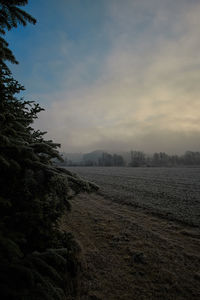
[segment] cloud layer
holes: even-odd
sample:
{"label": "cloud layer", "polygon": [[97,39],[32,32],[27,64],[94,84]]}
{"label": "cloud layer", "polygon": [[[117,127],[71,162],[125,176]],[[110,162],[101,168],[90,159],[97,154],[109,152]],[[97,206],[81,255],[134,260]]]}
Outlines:
{"label": "cloud layer", "polygon": [[[138,149],[148,152],[159,151],[176,152],[181,153],[188,149],[199,150],[200,146],[200,7],[199,1],[156,1],[151,0],[129,1],[114,1],[109,1],[105,8],[106,17],[102,27],[96,33],[100,40],[102,36],[109,42],[109,47],[101,51],[95,49],[95,45],[91,46],[93,50],[89,53],[85,53],[81,60],[73,60],[72,66],[63,72],[59,90],[43,95],[50,103],[45,113],[41,113],[36,125],[48,131],[49,137],[61,142],[64,151],[82,152],[100,148],[115,151],[123,150]],[[65,53],[72,51],[78,43],[62,39],[62,43],[56,46]],[[80,44],[84,45],[84,39]]]}

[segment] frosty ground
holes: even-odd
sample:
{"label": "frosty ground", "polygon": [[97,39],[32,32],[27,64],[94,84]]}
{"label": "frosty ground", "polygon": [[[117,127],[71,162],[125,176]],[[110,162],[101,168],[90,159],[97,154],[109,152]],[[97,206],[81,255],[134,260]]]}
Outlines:
{"label": "frosty ground", "polygon": [[193,225],[200,226],[200,168],[132,168],[110,167],[76,167],[68,169],[77,173],[81,176],[96,183],[100,186],[100,192],[108,198],[116,202],[145,209],[148,212],[159,214],[166,218],[181,221]]}
{"label": "frosty ground", "polygon": [[200,245],[199,210],[200,170],[194,168],[184,169],[101,168],[69,168],[84,177],[95,182],[100,185],[100,194],[82,194],[72,201],[72,212],[62,219],[62,228],[67,231],[72,231],[80,244],[84,263],[83,268],[82,293],[80,299],[113,300],[136,300],[157,299],[161,300],[200,299]]}

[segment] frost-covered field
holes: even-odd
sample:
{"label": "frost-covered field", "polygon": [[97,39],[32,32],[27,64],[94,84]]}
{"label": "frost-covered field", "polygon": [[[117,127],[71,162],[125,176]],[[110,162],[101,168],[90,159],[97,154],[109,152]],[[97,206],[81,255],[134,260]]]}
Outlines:
{"label": "frost-covered field", "polygon": [[68,169],[77,173],[82,177],[94,182],[99,185],[102,193],[115,201],[147,209],[152,212],[160,214],[168,218],[186,222],[195,225],[200,226],[200,168],[141,168],[107,167],[68,167]]}

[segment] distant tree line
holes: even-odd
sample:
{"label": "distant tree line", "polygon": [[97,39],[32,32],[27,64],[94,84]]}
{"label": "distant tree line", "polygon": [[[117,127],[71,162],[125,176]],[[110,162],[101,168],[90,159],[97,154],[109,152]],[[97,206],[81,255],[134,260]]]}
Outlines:
{"label": "distant tree line", "polygon": [[62,165],[71,166],[125,166],[125,161],[122,155],[116,154],[112,154],[105,152],[104,152],[98,157],[90,157],[90,155],[86,154],[81,161],[77,162],[67,159],[67,157],[64,157],[63,162],[61,163]]}
{"label": "distant tree line", "polygon": [[151,156],[147,155],[144,153],[140,151],[131,151],[131,159],[130,166],[135,167],[145,167],[143,166],[152,167],[168,167],[185,166],[194,165],[192,166],[199,165],[200,167],[200,152],[198,152],[186,151],[184,155],[179,155],[181,156],[175,155],[169,155],[164,152],[155,153]]}
{"label": "distant tree line", "polygon": [[112,154],[114,155],[104,152],[100,158],[99,157],[98,165],[101,166],[124,166],[125,164],[125,162],[122,156],[117,154]]}
{"label": "distant tree line", "polygon": [[97,156],[96,151],[83,155],[83,159],[79,161],[75,161],[71,160],[64,156],[63,160],[62,165],[67,166],[113,166],[118,167],[122,166],[133,167],[167,167],[190,166],[200,166],[200,152],[187,151],[182,155],[169,155],[164,152],[156,152],[151,155],[146,154],[141,151],[135,151],[131,150],[129,154],[129,159],[127,159],[128,155],[123,155],[114,153],[113,154],[106,152],[99,153],[99,151]]}

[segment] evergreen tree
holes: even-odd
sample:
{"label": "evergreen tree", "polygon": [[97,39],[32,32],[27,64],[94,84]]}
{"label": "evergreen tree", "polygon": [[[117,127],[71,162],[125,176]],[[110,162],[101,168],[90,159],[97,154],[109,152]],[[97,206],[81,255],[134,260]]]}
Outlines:
{"label": "evergreen tree", "polygon": [[35,299],[65,299],[71,294],[76,293],[76,276],[79,267],[78,256],[78,248],[71,235],[59,230],[59,221],[65,210],[70,208],[69,199],[81,191],[88,191],[98,189],[95,185],[82,181],[79,177],[64,169],[59,168],[52,164],[52,159],[56,158],[61,159],[57,149],[60,145],[44,139],[44,132],[34,130],[32,124],[42,109],[36,102],[25,101],[17,96],[24,88],[13,76],[7,65],[7,61],[13,63],[17,62],[5,39],[6,31],[18,26],[30,23],[35,24],[36,20],[18,7],[26,5],[28,1],[0,0],[0,126],[0,293],[1,299]]}

